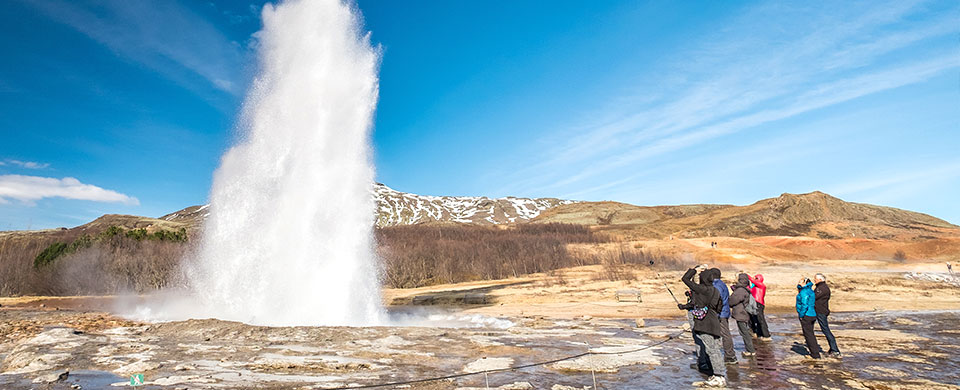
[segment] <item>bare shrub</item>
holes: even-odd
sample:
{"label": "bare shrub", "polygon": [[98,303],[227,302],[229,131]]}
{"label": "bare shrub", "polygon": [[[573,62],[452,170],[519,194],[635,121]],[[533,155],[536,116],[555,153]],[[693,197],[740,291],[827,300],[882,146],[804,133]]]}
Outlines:
{"label": "bare shrub", "polygon": [[[47,239],[4,241],[0,245],[3,249],[0,259],[0,295],[6,296],[27,295],[67,295],[112,294],[123,292],[147,292],[165,287],[176,279],[180,261],[188,246],[187,242],[164,239],[140,238],[119,234],[104,234],[96,240],[73,246],[70,251],[62,251],[56,256],[48,256],[51,252],[43,248],[50,248],[58,242]],[[36,261],[38,253],[49,253],[40,262]]]}
{"label": "bare shrub", "polygon": [[622,280],[631,280],[635,278],[634,270],[638,268],[648,268],[660,271],[667,270],[683,270],[693,265],[696,261],[691,257],[681,257],[665,255],[658,251],[644,250],[635,245],[631,246],[626,243],[620,243],[614,250],[602,251],[595,255],[594,262],[603,265],[603,270],[599,277],[605,280],[617,281]]}
{"label": "bare shrub", "polygon": [[609,225],[613,222],[612,221],[617,214],[619,212],[615,211],[610,212],[605,215],[597,217],[597,224],[603,226]]}
{"label": "bare shrub", "polygon": [[567,252],[566,245],[572,243],[587,243],[599,241],[588,228],[580,225],[552,223],[548,224],[524,224],[506,228],[458,225],[425,226],[421,225],[388,227],[377,230],[378,253],[382,261],[382,273],[384,284],[389,287],[407,288],[484,279],[499,279],[546,271],[575,265],[577,260]]}
{"label": "bare shrub", "polygon": [[[598,243],[608,241],[605,236],[594,234],[587,226],[555,223],[551,224],[522,224],[510,227],[487,227],[467,225],[426,226],[422,225],[389,227],[377,230],[378,253],[381,260],[381,276],[385,286],[405,288],[486,279],[499,279],[549,271],[572,266],[598,263],[597,258],[569,253],[567,246],[571,244]],[[192,247],[177,236],[172,240],[135,230],[108,229],[71,251],[65,251],[34,268],[35,259],[44,249],[57,242],[73,242],[81,236],[32,238],[28,240],[13,241],[0,239],[0,295],[21,295],[112,294],[122,292],[147,292],[182,283],[181,263]],[[561,273],[555,275],[558,284],[566,283]],[[634,263],[627,254],[620,263]]]}
{"label": "bare shrub", "polygon": [[907,260],[907,256],[905,252],[901,249],[898,249],[893,255],[893,259],[896,261],[900,262],[904,262]]}
{"label": "bare shrub", "polygon": [[549,275],[551,276],[553,284],[562,286],[566,286],[568,283],[563,271],[558,269],[549,271]]}

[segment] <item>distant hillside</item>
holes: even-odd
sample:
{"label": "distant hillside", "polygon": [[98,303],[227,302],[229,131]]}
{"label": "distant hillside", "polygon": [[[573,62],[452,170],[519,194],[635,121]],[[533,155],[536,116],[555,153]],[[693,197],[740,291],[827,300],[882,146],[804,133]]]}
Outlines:
{"label": "distant hillside", "polygon": [[377,225],[381,227],[389,226],[444,222],[468,223],[486,225],[504,224],[528,221],[539,216],[541,212],[562,204],[570,204],[575,202],[553,198],[526,198],[508,197],[502,198],[447,196],[426,196],[400,192],[378,183],[374,191],[378,211]]}
{"label": "distant hillside", "polygon": [[[555,222],[588,225],[600,230],[618,234],[627,239],[662,238],[736,237],[745,238],[768,236],[808,237],[825,239],[856,238],[892,240],[918,240],[947,237],[960,237],[960,227],[929,215],[888,207],[848,202],[821,192],[802,194],[785,194],[744,206],[702,204],[667,206],[638,206],[615,202],[581,202],[551,198],[507,198],[426,196],[397,191],[379,183],[371,193],[377,203],[377,227],[442,223],[488,225]],[[192,232],[199,228],[211,212],[207,205],[189,207],[157,218],[122,215],[105,215],[87,224],[73,228],[26,232],[1,232],[0,238],[35,236],[74,238],[82,234],[96,234],[112,225],[127,229],[144,228],[151,232],[158,229],[173,231],[185,228]]]}
{"label": "distant hillside", "polygon": [[183,228],[190,230],[191,226],[182,222],[165,220],[147,217],[115,214],[106,214],[86,224],[70,228],[63,228],[39,230],[9,231],[0,231],[0,242],[5,244],[9,243],[42,241],[54,241],[69,242],[83,235],[95,236],[113,226],[121,227],[125,230],[138,229],[144,229],[149,233],[153,233],[159,230],[170,231],[177,231]]}
{"label": "distant hillside", "polygon": [[[442,196],[425,196],[397,191],[379,183],[373,188],[372,195],[377,203],[377,227],[431,223],[463,223],[485,225],[505,224],[528,221],[538,216],[542,212],[556,206],[575,202],[551,198],[539,198],[535,199],[510,197],[501,198]],[[162,220],[183,223],[193,226],[199,226],[209,215],[208,205],[192,206],[161,217]]]}
{"label": "distant hillside", "polygon": [[570,223],[615,228],[620,230],[627,229],[631,230],[634,236],[656,238],[671,234],[670,229],[665,229],[666,222],[681,218],[701,215],[725,208],[734,207],[729,205],[689,205],[667,206],[637,206],[623,203],[607,201],[603,202],[583,202],[561,205],[545,211],[531,222],[538,223]]}
{"label": "distant hillside", "polygon": [[544,213],[533,222],[564,222],[603,225],[603,229],[623,232],[632,237],[665,238],[672,236],[681,238],[716,237],[804,236],[827,239],[852,238],[907,240],[960,236],[960,228],[947,222],[925,214],[888,207],[848,202],[821,192],[803,194],[784,194],[776,198],[765,199],[747,206],[705,205],[643,207],[611,202],[586,202],[559,206]]}
{"label": "distant hillside", "polygon": [[[378,241],[392,258],[395,285],[424,284],[422,269],[409,276],[403,273],[421,267],[444,269],[451,274],[459,263],[488,266],[483,273],[471,267],[470,276],[499,277],[502,264],[569,264],[565,244],[559,247],[542,244],[566,235],[551,233],[554,228],[588,237],[587,243],[573,245],[588,263],[597,259],[611,246],[642,249],[655,253],[712,262],[765,261],[801,261],[821,259],[866,259],[892,261],[957,261],[960,257],[960,227],[925,214],[888,207],[848,202],[820,192],[783,195],[744,206],[714,205],[638,206],[615,202],[581,202],[549,198],[507,198],[426,196],[400,192],[379,184],[370,193],[377,203],[378,238],[388,237],[389,242]],[[141,292],[168,283],[210,212],[209,206],[194,206],[157,218],[110,214],[74,228],[0,232],[0,295],[113,293],[122,286]],[[520,225],[515,229],[486,229],[479,225]],[[442,265],[425,265],[423,258],[444,258]],[[443,229],[462,241],[439,240]],[[77,278],[74,269],[95,269],[84,278]],[[529,225],[555,222],[569,225]],[[611,244],[602,251],[597,243]],[[568,224],[586,225],[586,229]]]}
{"label": "distant hillside", "polygon": [[726,208],[699,216],[679,219],[673,222],[684,236],[720,236],[743,237],[770,236],[806,236],[822,238],[841,238],[906,239],[939,237],[945,234],[956,235],[958,227],[940,219],[925,214],[888,207],[848,202],[818,191],[805,194],[784,194],[777,198],[765,199],[747,206]]}

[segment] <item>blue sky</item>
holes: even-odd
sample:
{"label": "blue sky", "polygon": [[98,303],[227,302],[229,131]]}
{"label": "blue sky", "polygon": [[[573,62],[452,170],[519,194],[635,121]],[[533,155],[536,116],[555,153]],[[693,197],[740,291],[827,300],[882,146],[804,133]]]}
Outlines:
{"label": "blue sky", "polygon": [[[380,95],[373,140],[379,181],[399,190],[423,194],[552,197],[586,200],[614,200],[643,205],[698,203],[746,204],[785,192],[825,191],[843,199],[917,210],[960,224],[960,40],[960,3],[953,1],[829,2],[585,2],[581,1],[461,2],[437,1],[391,2],[363,0],[358,3],[373,42],[382,46]],[[0,230],[76,226],[106,213],[158,216],[205,201],[219,157],[235,138],[235,122],[246,88],[255,73],[255,49],[261,4],[232,1],[14,1],[0,3],[0,174]]]}

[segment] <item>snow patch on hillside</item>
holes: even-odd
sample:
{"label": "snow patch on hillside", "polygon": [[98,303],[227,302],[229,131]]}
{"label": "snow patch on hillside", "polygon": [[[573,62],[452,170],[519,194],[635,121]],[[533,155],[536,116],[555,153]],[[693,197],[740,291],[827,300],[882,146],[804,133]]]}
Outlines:
{"label": "snow patch on hillside", "polygon": [[[490,225],[528,221],[540,215],[543,211],[556,206],[576,202],[551,198],[523,198],[511,197],[499,198],[456,196],[432,196],[412,194],[398,191],[379,183],[370,190],[377,203],[377,226],[381,227],[434,222],[449,222]],[[195,220],[201,222],[209,216],[209,205],[190,207],[160,218],[171,221]]]}
{"label": "snow patch on hillside", "polygon": [[377,226],[388,226],[405,225],[432,222],[450,222],[480,224],[499,224],[530,220],[540,215],[542,211],[563,204],[574,203],[572,201],[549,198],[539,198],[535,199],[510,197],[502,198],[455,196],[431,196],[411,194],[395,190],[382,184],[378,184],[372,189],[377,201],[379,212]]}

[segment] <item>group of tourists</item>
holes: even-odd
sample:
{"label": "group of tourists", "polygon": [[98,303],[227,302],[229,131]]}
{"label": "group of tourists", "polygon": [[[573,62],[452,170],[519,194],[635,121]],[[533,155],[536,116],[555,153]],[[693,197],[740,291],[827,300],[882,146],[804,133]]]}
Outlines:
{"label": "group of tourists", "polygon": [[[709,268],[704,264],[686,271],[681,280],[689,289],[686,304],[678,304],[678,309],[686,310],[694,341],[697,346],[697,363],[690,367],[711,375],[704,385],[720,387],[725,386],[726,364],[738,364],[730,327],[730,318],[734,320],[744,346],[743,357],[748,359],[755,356],[754,336],[759,340],[770,339],[770,334],[764,313],[766,289],[763,276],[759,274],[751,276],[742,271],[738,272],[731,290],[723,281],[721,271],[717,268]],[[829,354],[839,358],[840,353],[828,323],[830,291],[824,275],[818,273],[815,277],[816,284],[803,277],[798,285],[797,308],[805,341],[811,357],[817,359],[821,357],[819,345],[814,335],[813,323],[818,323],[830,346]],[[699,280],[693,280],[699,272]]]}

